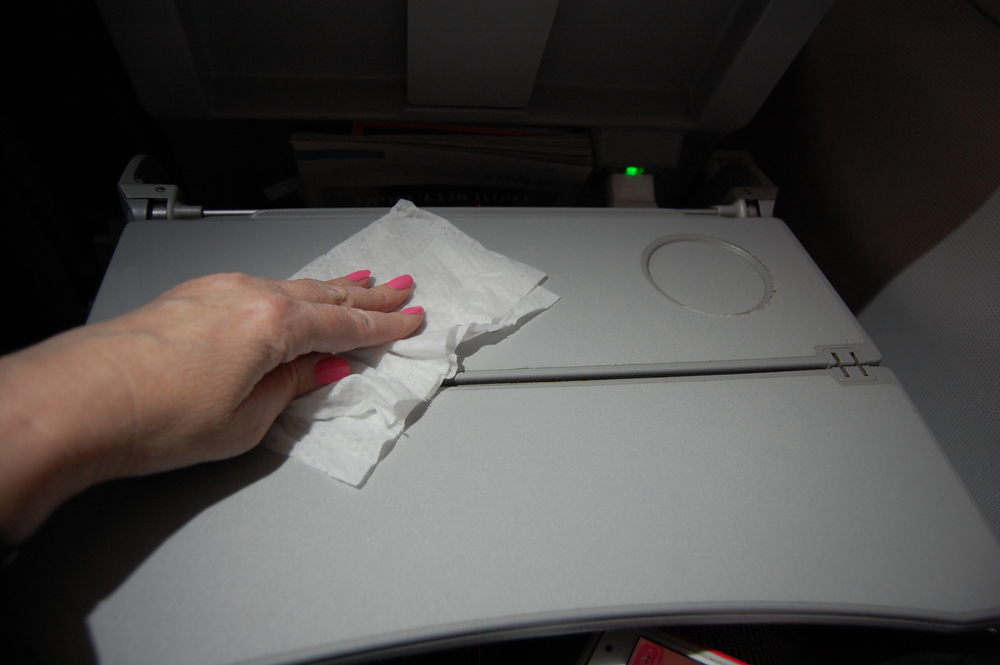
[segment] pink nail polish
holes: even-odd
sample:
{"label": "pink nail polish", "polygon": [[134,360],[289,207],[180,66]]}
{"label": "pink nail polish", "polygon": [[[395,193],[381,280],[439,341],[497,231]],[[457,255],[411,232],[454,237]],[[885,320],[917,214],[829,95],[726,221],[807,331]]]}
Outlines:
{"label": "pink nail polish", "polygon": [[314,365],[315,377],[319,385],[327,385],[343,379],[350,374],[350,368],[348,363],[345,359],[335,356],[321,360]]}
{"label": "pink nail polish", "polygon": [[422,306],[414,306],[401,310],[400,313],[417,315],[421,314],[425,311]]}
{"label": "pink nail polish", "polygon": [[360,282],[369,278],[371,274],[371,270],[360,270],[347,275],[346,274],[346,278],[352,281]]}
{"label": "pink nail polish", "polygon": [[409,288],[413,283],[413,278],[409,275],[402,275],[387,282],[387,285],[394,289],[401,290]]}

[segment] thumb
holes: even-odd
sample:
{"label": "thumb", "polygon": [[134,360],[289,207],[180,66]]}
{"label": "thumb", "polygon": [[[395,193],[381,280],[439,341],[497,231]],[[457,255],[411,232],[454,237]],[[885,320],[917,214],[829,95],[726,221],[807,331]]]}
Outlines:
{"label": "thumb", "polygon": [[267,374],[259,381],[253,392],[257,393],[256,398],[267,404],[275,403],[280,407],[275,413],[275,418],[290,401],[304,394],[343,379],[350,374],[350,366],[345,358],[319,353],[311,353],[299,357],[287,363],[283,363]]}
{"label": "thumb", "polygon": [[339,380],[351,374],[348,362],[342,358],[321,353],[310,353],[280,365],[266,374],[258,383],[248,397],[237,409],[236,418],[250,416],[252,429],[260,429],[258,441],[278,416],[293,399],[302,395]]}

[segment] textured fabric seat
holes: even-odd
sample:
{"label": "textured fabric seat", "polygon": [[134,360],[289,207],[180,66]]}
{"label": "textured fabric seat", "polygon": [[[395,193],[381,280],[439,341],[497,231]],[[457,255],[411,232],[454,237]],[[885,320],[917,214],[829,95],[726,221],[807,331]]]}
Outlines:
{"label": "textured fabric seat", "polygon": [[882,364],[893,369],[997,534],[1000,535],[1000,189],[972,217],[894,279],[857,317],[883,354]]}

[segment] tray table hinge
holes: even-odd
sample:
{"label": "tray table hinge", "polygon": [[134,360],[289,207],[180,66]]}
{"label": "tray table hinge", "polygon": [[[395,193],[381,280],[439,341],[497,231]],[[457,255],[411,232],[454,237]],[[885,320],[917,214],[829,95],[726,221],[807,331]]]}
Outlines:
{"label": "tray table hinge", "polygon": [[876,377],[869,367],[864,361],[859,350],[849,347],[829,348],[825,349],[828,360],[828,368],[834,369],[838,379],[845,382],[874,381]]}
{"label": "tray table hinge", "polygon": [[118,191],[126,222],[150,220],[190,220],[216,216],[243,216],[255,214],[257,210],[204,210],[202,206],[188,205],[183,202],[183,194],[177,185],[169,183],[167,176],[155,158],[147,155],[135,155],[126,167],[118,183]]}

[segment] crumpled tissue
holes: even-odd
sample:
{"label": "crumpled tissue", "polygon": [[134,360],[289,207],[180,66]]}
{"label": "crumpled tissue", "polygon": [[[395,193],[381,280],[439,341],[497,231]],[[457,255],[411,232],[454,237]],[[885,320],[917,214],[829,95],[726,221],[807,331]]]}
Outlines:
{"label": "crumpled tissue", "polygon": [[351,374],[342,380],[294,400],[271,427],[263,442],[266,447],[304,462],[356,488],[365,482],[384,451],[402,434],[407,416],[418,404],[434,395],[444,379],[455,376],[458,366],[456,347],[466,339],[514,325],[519,319],[552,306],[559,298],[539,285],[546,273],[487,249],[446,220],[402,199],[384,216],[300,270],[292,278],[330,279],[368,268],[379,283],[403,273],[414,277],[413,297],[405,306],[423,305],[426,321],[418,334],[390,344],[341,354],[350,362]]}

